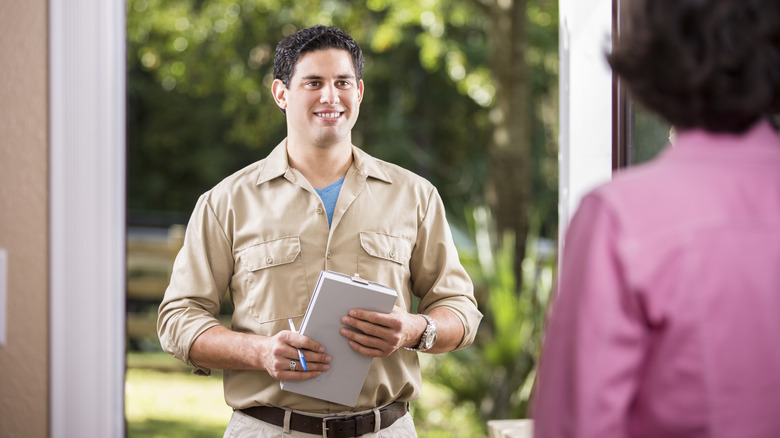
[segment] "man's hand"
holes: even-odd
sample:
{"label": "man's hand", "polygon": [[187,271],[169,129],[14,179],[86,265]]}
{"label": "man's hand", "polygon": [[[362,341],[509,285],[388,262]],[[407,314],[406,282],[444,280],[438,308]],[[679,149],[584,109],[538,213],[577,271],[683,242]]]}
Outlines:
{"label": "man's hand", "polygon": [[[274,378],[278,380],[307,380],[319,376],[321,372],[329,369],[330,356],[324,353],[324,348],[318,343],[305,336],[286,330],[280,332],[273,336],[264,338],[260,356],[261,366]],[[298,356],[297,349],[301,350],[306,361],[308,371],[303,371]],[[295,371],[291,370],[291,360],[296,362]]]}
{"label": "man's hand", "polygon": [[341,328],[341,334],[349,339],[350,346],[356,351],[368,357],[387,357],[400,348],[417,346],[422,333],[427,325],[425,319],[418,315],[410,314],[400,307],[395,305],[391,313],[387,314],[357,309],[350,310],[349,315],[342,318],[342,324],[357,329],[363,334],[347,328]]}
{"label": "man's hand", "polygon": [[[324,346],[307,337],[287,330],[281,331],[273,336],[268,337],[232,331],[223,326],[213,326],[197,337],[190,351],[190,359],[197,365],[212,369],[233,370],[265,370],[274,378],[280,380],[307,380],[318,376],[329,369],[330,356],[324,352]],[[304,372],[298,360],[297,348],[301,349],[307,363],[308,371]],[[296,370],[291,372],[290,361],[296,361]]]}

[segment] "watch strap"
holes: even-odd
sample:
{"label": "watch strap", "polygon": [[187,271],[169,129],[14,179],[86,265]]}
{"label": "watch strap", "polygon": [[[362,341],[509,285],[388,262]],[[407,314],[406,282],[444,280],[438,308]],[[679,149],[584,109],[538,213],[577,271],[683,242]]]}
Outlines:
{"label": "watch strap", "polygon": [[408,347],[403,347],[407,350],[414,351],[424,351],[428,349],[424,348],[429,334],[432,330],[436,330],[436,326],[435,322],[432,318],[425,314],[420,313],[419,316],[422,316],[427,321],[427,325],[421,336],[419,344],[415,347],[410,348]]}

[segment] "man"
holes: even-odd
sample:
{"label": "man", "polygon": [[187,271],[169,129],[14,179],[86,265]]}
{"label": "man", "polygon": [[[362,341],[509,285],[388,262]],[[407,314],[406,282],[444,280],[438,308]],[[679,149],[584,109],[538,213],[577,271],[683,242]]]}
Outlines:
{"label": "man", "polygon": [[[480,318],[470,280],[459,262],[440,197],[432,184],[400,167],[375,159],[351,144],[351,130],[357,119],[364,91],[362,52],[356,41],[335,27],[315,26],[288,36],[278,45],[274,61],[273,98],[286,117],[288,136],[267,157],[228,177],[199,199],[188,225],[184,245],[175,262],[171,282],[159,310],[158,331],[163,348],[201,373],[223,369],[226,401],[235,411],[225,436],[313,436],[334,436],[398,437],[416,435],[407,404],[421,394],[421,378],[416,349],[436,354],[466,347],[473,341]],[[312,379],[329,370],[330,355],[316,341],[288,330],[288,317],[300,323],[321,270],[342,272],[387,285],[400,293],[394,309],[389,315],[355,309],[342,318],[342,333],[356,352],[375,359],[354,408],[280,390],[279,381]],[[227,289],[234,304],[231,330],[219,324],[216,316]],[[302,349],[308,368],[305,372],[298,363],[297,349]],[[419,298],[418,314],[411,313],[412,294]]]}

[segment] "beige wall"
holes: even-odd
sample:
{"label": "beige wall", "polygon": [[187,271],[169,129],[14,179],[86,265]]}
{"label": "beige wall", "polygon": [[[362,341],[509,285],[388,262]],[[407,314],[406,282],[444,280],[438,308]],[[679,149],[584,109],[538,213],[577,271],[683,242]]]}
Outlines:
{"label": "beige wall", "polygon": [[47,22],[47,0],[0,0],[0,113],[0,248],[6,249],[8,262],[6,346],[0,348],[0,437],[44,437],[48,435],[48,384],[49,380],[48,313],[48,195]]}

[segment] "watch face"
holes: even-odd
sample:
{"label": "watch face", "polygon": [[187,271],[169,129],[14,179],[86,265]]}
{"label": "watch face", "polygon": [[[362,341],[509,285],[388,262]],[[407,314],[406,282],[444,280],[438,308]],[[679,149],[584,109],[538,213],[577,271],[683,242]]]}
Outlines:
{"label": "watch face", "polygon": [[437,331],[435,330],[430,330],[427,334],[424,345],[424,348],[427,349],[431,348],[434,344],[436,340],[437,336]]}

